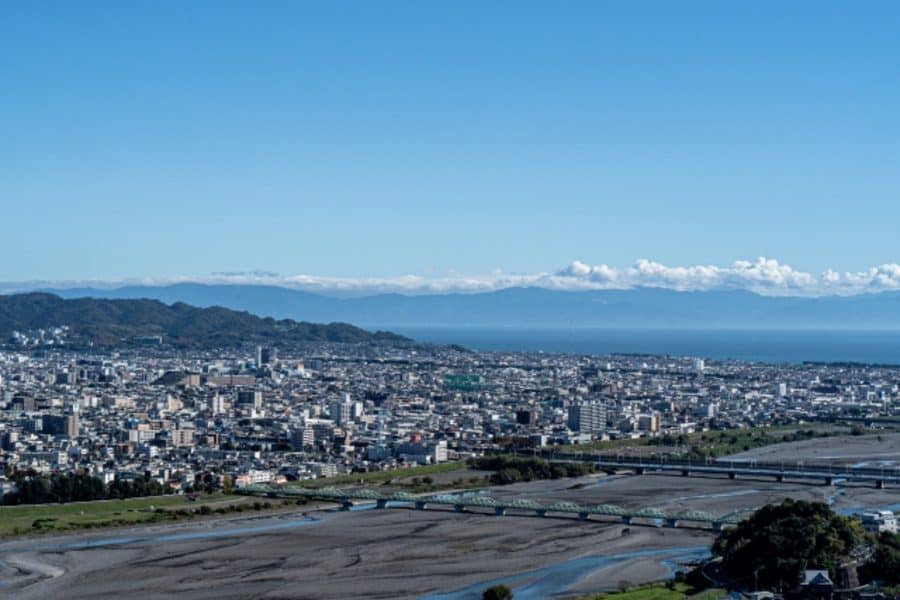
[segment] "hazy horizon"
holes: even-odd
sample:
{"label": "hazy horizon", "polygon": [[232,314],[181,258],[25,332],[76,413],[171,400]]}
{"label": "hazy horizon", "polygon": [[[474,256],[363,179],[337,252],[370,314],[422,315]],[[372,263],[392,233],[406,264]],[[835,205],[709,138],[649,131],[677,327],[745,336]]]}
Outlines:
{"label": "hazy horizon", "polygon": [[161,287],[184,284],[268,286],[332,296],[360,296],[393,293],[408,295],[425,295],[459,293],[477,293],[519,288],[536,288],[559,291],[587,291],[657,289],[687,292],[720,291],[745,291],[771,297],[816,297],[849,296],[900,290],[900,264],[886,264],[856,272],[838,273],[830,270],[818,275],[796,270],[775,260],[761,257],[753,261],[739,261],[729,266],[700,265],[687,267],[672,267],[646,260],[639,260],[632,267],[616,268],[605,265],[593,266],[577,261],[564,268],[551,272],[525,273],[505,273],[497,271],[485,275],[413,276],[355,278],[308,275],[284,275],[270,271],[222,272],[207,275],[110,279],[21,281],[0,281],[0,293],[56,289],[90,288],[108,290],[136,286]]}

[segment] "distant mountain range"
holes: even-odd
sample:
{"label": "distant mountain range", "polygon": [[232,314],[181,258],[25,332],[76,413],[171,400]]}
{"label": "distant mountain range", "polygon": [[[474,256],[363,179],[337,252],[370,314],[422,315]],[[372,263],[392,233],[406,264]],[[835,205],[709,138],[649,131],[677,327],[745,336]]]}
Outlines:
{"label": "distant mountain range", "polygon": [[0,344],[16,331],[23,332],[67,325],[75,342],[90,342],[102,345],[113,345],[142,336],[162,336],[165,342],[179,347],[196,348],[231,346],[246,344],[270,344],[284,346],[299,343],[323,341],[347,343],[373,342],[388,343],[413,343],[408,338],[385,332],[372,333],[345,323],[317,324],[286,319],[262,318],[249,313],[218,307],[199,308],[183,302],[176,302],[169,305],[155,299],[104,299],[88,298],[66,299],[47,293],[28,293],[0,297]]}
{"label": "distant mountain range", "polygon": [[426,326],[651,328],[822,329],[900,329],[900,292],[891,292],[845,297],[836,296],[815,298],[761,296],[747,291],[682,292],[657,288],[593,291],[556,291],[539,288],[511,288],[487,293],[428,295],[385,294],[347,298],[337,298],[279,287],[255,285],[209,285],[186,283],[166,286],[137,286],[114,289],[63,289],[51,291],[65,298],[154,299],[167,303],[181,302],[202,307],[220,306],[270,317],[322,322],[344,322],[367,327],[421,327]]}

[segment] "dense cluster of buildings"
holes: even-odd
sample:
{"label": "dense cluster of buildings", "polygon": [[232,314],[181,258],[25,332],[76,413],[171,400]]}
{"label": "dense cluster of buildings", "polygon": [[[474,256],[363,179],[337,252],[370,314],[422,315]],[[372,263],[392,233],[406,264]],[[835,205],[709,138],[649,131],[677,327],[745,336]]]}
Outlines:
{"label": "dense cluster of buildings", "polygon": [[87,354],[46,347],[0,352],[0,463],[9,471],[33,469],[38,472],[84,470],[105,480],[140,477],[157,480],[177,491],[198,485],[221,485],[228,477],[235,485],[328,476],[355,471],[391,469],[404,464],[437,463],[476,455],[513,442],[529,445],[570,444],[602,439],[688,433],[709,428],[734,428],[835,419],[869,420],[899,413],[900,370],[854,365],[777,365],[647,356],[599,357],[534,353],[480,353],[451,348],[321,344],[282,357],[272,348],[175,353],[153,343],[115,353]]}

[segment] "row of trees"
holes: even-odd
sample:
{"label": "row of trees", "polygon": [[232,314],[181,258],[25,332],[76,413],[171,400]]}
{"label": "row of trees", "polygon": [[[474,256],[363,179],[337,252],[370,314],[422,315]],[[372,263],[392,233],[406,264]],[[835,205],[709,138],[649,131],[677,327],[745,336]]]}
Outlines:
{"label": "row of trees", "polygon": [[6,505],[56,503],[137,497],[166,494],[165,486],[156,481],[139,478],[132,480],[117,479],[106,486],[99,478],[80,472],[40,475],[32,471],[14,473],[11,479],[15,482],[17,490],[3,495],[2,502]]}
{"label": "row of trees", "polygon": [[692,460],[703,460],[729,454],[738,451],[744,451],[777,443],[800,441],[821,437],[828,437],[832,435],[827,431],[820,432],[810,429],[787,433],[773,434],[766,431],[746,432],[724,431],[712,432],[690,435],[683,434],[679,435],[667,434],[647,441],[647,446],[678,447],[687,448],[688,452],[685,458]]}
{"label": "row of trees", "polygon": [[492,483],[501,485],[526,481],[582,476],[594,472],[596,467],[589,463],[551,463],[544,459],[531,457],[520,457],[505,455],[492,455],[479,458],[473,460],[470,466],[475,469],[494,471],[490,478]]}

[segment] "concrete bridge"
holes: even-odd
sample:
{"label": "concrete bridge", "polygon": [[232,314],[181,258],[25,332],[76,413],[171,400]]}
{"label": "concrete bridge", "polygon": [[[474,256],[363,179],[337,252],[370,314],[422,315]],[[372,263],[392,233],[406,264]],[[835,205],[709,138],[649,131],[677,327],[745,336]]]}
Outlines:
{"label": "concrete bridge", "polygon": [[694,474],[711,474],[726,475],[732,480],[740,476],[761,477],[771,477],[780,483],[787,479],[821,481],[828,485],[833,485],[836,480],[872,483],[876,488],[883,489],[887,483],[896,484],[900,483],[900,467],[856,467],[852,465],[801,461],[793,462],[729,461],[725,459],[706,462],[696,462],[674,459],[663,456],[653,458],[600,455],[585,453],[556,453],[545,458],[555,462],[590,462],[603,469],[614,469],[631,470],[640,475],[649,472],[677,473],[683,476]]}
{"label": "concrete bridge", "polygon": [[677,527],[682,523],[707,524],[715,531],[721,531],[725,526],[737,524],[742,516],[753,510],[744,510],[718,516],[700,510],[680,511],[667,511],[651,507],[629,509],[610,504],[582,505],[567,501],[542,503],[529,498],[498,499],[485,494],[452,494],[414,495],[403,492],[382,493],[368,488],[340,489],[334,488],[310,489],[293,486],[252,485],[235,490],[239,494],[277,498],[297,498],[334,502],[348,510],[358,502],[374,504],[376,509],[399,508],[426,510],[436,508],[451,508],[457,512],[478,511],[486,510],[497,516],[512,514],[545,518],[552,515],[572,517],[582,521],[586,521],[603,517],[616,519],[625,524],[634,525]]}

